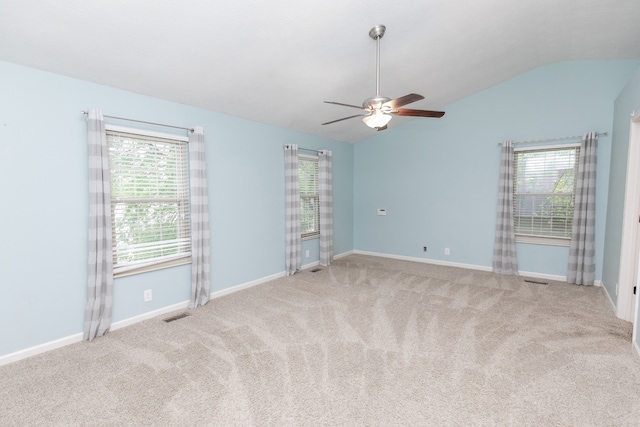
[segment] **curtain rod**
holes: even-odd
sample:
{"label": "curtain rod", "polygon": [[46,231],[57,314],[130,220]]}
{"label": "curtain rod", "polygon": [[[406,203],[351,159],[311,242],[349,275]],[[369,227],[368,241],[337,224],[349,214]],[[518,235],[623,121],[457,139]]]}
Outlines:
{"label": "curtain rod", "polygon": [[[302,150],[310,152],[313,152],[317,154],[320,154],[320,151],[311,149],[304,148],[302,147],[298,147],[298,150]],[[291,144],[285,144],[285,148],[289,146]]]}
{"label": "curtain rod", "polygon": [[[119,117],[115,116],[105,115],[102,117],[109,118],[120,120],[128,121],[153,125],[166,127],[185,130],[190,132],[194,132],[194,128],[187,128],[183,127],[164,124],[158,123],[139,120]],[[86,111],[81,111],[82,114],[86,115],[89,113]]]}
{"label": "curtain rod", "polygon": [[[582,138],[584,136],[582,135],[577,135],[573,136],[569,136],[552,138],[540,139],[525,140],[517,141],[513,141],[513,144],[531,143],[544,142],[548,142],[565,140],[572,139]],[[596,133],[596,136],[604,135],[604,136],[608,135],[608,132],[598,132],[600,133]],[[499,142],[498,145],[502,145],[502,142]]]}

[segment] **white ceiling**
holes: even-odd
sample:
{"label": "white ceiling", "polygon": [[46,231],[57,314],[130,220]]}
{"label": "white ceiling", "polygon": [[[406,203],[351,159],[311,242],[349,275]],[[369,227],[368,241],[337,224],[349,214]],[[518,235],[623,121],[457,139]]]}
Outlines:
{"label": "white ceiling", "polygon": [[[360,141],[375,133],[357,118],[322,127],[319,123],[358,113],[352,109],[322,103],[326,100],[355,104],[375,95],[375,42],[367,35],[372,26],[384,23],[388,29],[381,42],[381,95],[393,98],[414,92],[427,98],[406,108],[443,109],[450,103],[539,66],[563,60],[640,58],[640,5],[637,0],[384,0],[325,0],[319,1],[283,0],[239,0],[235,1],[189,0],[0,0],[0,59],[11,62],[235,116],[348,142]],[[388,124],[391,128],[409,119],[396,117]]]}

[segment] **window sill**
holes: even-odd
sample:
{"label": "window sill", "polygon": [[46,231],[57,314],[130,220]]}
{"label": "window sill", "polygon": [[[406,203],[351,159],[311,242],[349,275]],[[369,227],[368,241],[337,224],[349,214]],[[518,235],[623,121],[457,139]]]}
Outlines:
{"label": "window sill", "polygon": [[156,263],[138,266],[123,271],[115,272],[114,270],[113,277],[114,279],[142,273],[168,268],[181,265],[191,264],[191,255],[175,259],[168,260],[160,263]]}
{"label": "window sill", "polygon": [[536,244],[540,245],[557,246],[562,246],[569,247],[571,242],[571,238],[553,237],[549,237],[526,235],[520,235],[516,234],[515,239],[516,243]]}
{"label": "window sill", "polygon": [[320,236],[319,233],[317,234],[306,236],[301,236],[301,241],[311,240],[315,239],[319,239]]}

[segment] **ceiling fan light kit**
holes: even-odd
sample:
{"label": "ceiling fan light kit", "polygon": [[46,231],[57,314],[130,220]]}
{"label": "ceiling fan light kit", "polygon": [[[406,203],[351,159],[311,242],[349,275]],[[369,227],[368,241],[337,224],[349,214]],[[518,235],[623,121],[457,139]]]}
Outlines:
{"label": "ceiling fan light kit", "polygon": [[376,25],[369,32],[369,36],[376,41],[376,96],[365,100],[361,107],[354,105],[329,101],[324,101],[326,103],[344,106],[363,110],[362,114],[358,114],[323,123],[322,126],[357,117],[362,117],[362,120],[366,125],[379,131],[386,129],[388,123],[394,115],[402,116],[425,117],[429,117],[438,118],[443,116],[445,112],[435,111],[407,109],[398,108],[425,98],[417,94],[409,94],[399,98],[394,99],[380,96],[379,92],[380,82],[380,40],[385,33],[386,29],[385,25]]}
{"label": "ceiling fan light kit", "polygon": [[362,120],[366,125],[372,128],[378,129],[386,126],[393,116],[386,114],[379,110],[376,110],[375,112],[369,115],[363,116]]}

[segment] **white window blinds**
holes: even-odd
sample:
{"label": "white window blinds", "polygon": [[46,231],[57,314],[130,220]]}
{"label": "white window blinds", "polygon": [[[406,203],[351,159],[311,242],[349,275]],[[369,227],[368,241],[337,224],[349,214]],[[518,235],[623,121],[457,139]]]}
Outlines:
{"label": "white window blinds", "polygon": [[514,155],[515,159],[514,188],[514,216],[515,234],[522,236],[534,236],[561,239],[566,239],[566,245],[570,241],[575,197],[575,179],[578,165],[579,147],[560,148],[516,151]]}
{"label": "white window blinds", "polygon": [[111,130],[107,129],[107,139],[109,150],[111,181],[111,196],[114,274],[155,266],[175,265],[177,260],[189,261],[191,246],[190,237],[188,166],[188,154],[186,141]]}
{"label": "white window blinds", "polygon": [[320,228],[319,221],[319,197],[318,174],[318,159],[300,156],[299,159],[299,189],[301,201],[301,239],[308,239],[318,237]]}

